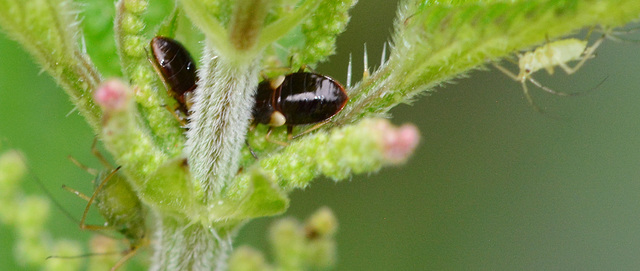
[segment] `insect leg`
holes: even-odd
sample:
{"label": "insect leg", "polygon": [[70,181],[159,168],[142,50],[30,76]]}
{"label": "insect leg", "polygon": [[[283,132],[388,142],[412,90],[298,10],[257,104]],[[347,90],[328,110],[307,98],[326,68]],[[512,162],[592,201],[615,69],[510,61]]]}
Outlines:
{"label": "insect leg", "polygon": [[77,160],[73,157],[71,156],[66,157],[73,163],[80,168],[84,170],[90,174],[94,176],[97,176],[98,173],[96,169],[90,168]]}
{"label": "insect leg", "polygon": [[248,139],[245,139],[245,143],[252,156],[257,160],[259,159],[250,145]]}
{"label": "insect leg", "polygon": [[95,138],[94,139],[91,147],[91,151],[93,155],[97,157],[100,162],[107,168],[113,168],[113,167],[102,154],[97,148],[97,141],[98,141],[97,137]]}
{"label": "insect leg", "polygon": [[294,139],[306,134],[307,134],[317,129],[330,122],[330,119],[328,119],[316,124],[308,129],[300,133],[295,136],[294,136],[290,139]]}
{"label": "insect leg", "polygon": [[186,116],[181,112],[186,112],[186,108],[180,108],[180,106],[173,108],[169,107],[171,106],[165,105],[163,107],[172,114],[173,117],[180,123],[181,127],[185,127],[187,123],[187,116]]}
{"label": "insect leg", "polygon": [[62,185],[62,189],[66,190],[72,193],[88,202],[90,199],[90,197],[86,196],[86,195],[79,191],[69,187],[65,185]]}
{"label": "insect leg", "polygon": [[267,140],[269,142],[277,144],[282,146],[286,146],[290,145],[288,143],[273,139],[270,138],[271,133],[273,129],[272,128],[271,126],[270,126],[267,131],[266,135],[265,136],[265,140]]}
{"label": "insect leg", "polygon": [[292,140],[293,138],[293,126],[289,125],[287,125],[287,140]]}
{"label": "insect leg", "polygon": [[114,271],[121,267],[124,263],[134,256],[138,251],[140,247],[141,246],[137,246],[132,248],[111,268],[110,271]]}
{"label": "insect leg", "polygon": [[495,62],[492,62],[492,65],[503,73],[511,78],[516,81],[521,81],[516,75],[504,67]]}
{"label": "insect leg", "polygon": [[[522,85],[524,94],[529,103],[534,109],[535,110],[540,113],[544,113],[544,111],[535,104],[532,98],[529,93],[528,88],[526,85],[526,81],[522,81],[521,83]],[[530,77],[529,79],[531,79]]]}
{"label": "insect leg", "polygon": [[110,172],[109,175],[104,178],[98,186],[91,197],[88,201],[88,202],[83,213],[83,215],[80,222],[80,229],[98,230],[111,229],[111,227],[105,226],[90,225],[86,225],[85,222],[88,212],[95,199],[97,195],[108,181],[115,175],[120,168],[121,167],[118,167]]}

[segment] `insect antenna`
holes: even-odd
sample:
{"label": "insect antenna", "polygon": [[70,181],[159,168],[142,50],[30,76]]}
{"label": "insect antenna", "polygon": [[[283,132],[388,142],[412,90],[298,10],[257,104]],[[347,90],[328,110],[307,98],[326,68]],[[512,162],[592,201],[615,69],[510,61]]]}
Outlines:
{"label": "insect antenna", "polygon": [[549,93],[560,96],[571,97],[579,96],[584,95],[592,91],[597,89],[607,80],[609,76],[607,76],[602,80],[595,86],[586,91],[580,92],[564,92],[556,91],[550,88],[543,85],[539,82],[533,78],[531,77],[528,78],[529,81],[541,89]]}
{"label": "insect antenna", "polygon": [[44,260],[55,259],[73,259],[89,257],[100,256],[107,256],[122,253],[119,251],[114,251],[110,252],[104,252],[92,253],[88,253],[70,256],[63,256],[55,255],[49,256]]}
{"label": "insect antenna", "polygon": [[62,212],[67,218],[76,223],[80,223],[80,221],[72,215],[69,211],[65,209],[63,205],[58,201],[44,184],[41,179],[36,176],[23,154],[20,152],[18,152],[20,158],[23,162],[27,168],[30,173],[31,171],[30,177],[37,185],[47,196],[52,202],[60,212]]}
{"label": "insect antenna", "polygon": [[529,93],[528,87],[526,85],[526,81],[522,81],[521,83],[523,88],[523,92],[529,104],[538,112],[543,114],[546,112],[536,105]]}

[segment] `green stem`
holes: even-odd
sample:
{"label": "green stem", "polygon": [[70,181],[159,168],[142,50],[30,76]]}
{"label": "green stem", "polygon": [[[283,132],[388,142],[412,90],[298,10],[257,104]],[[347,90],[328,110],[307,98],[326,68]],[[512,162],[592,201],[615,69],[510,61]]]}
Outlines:
{"label": "green stem", "polygon": [[260,35],[264,21],[269,9],[270,0],[246,0],[237,2],[235,7],[234,14],[231,21],[230,32],[230,41],[238,51],[245,51],[253,48],[257,39]]}
{"label": "green stem", "polygon": [[208,12],[206,7],[199,1],[194,0],[181,0],[182,6],[190,19],[190,20],[202,30],[211,46],[222,55],[226,55],[233,54],[235,50],[233,49],[225,28],[215,17]]}
{"label": "green stem", "polygon": [[155,242],[155,251],[151,261],[152,263],[150,270],[158,271],[163,270],[188,270],[193,271],[226,270],[227,263],[227,259],[232,249],[232,236],[237,226],[223,227],[207,226],[196,223],[190,224],[182,220],[177,220],[170,217],[158,217],[160,222],[157,228],[155,236],[160,237]]}
{"label": "green stem", "polygon": [[263,35],[261,35],[258,41],[257,48],[263,48],[271,44],[288,33],[290,31],[301,23],[301,21],[309,16],[310,13],[311,15],[324,0],[306,0],[300,7],[296,8],[293,13],[282,18],[270,24],[264,28]]}

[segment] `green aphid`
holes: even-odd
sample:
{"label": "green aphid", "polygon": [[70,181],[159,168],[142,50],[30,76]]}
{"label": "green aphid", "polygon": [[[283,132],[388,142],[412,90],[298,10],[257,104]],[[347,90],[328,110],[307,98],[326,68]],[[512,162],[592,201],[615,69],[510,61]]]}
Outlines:
{"label": "green aphid", "polygon": [[[111,270],[115,270],[125,263],[129,259],[135,255],[140,248],[148,245],[147,230],[145,223],[145,212],[141,202],[127,181],[125,176],[118,172],[120,167],[114,169],[101,154],[96,150],[94,141],[92,148],[93,153],[107,169],[98,172],[94,169],[88,168],[74,159],[70,158],[74,163],[96,177],[94,181],[96,185],[94,193],[89,197],[82,193],[69,187],[63,186],[63,188],[71,192],[84,199],[88,202],[85,209],[79,225],[82,230],[103,231],[114,230],[120,233],[128,240],[129,248],[124,252],[124,256],[113,266]],[[95,204],[98,211],[104,218],[106,222],[104,225],[93,225],[85,224],[86,217],[92,204]]]}

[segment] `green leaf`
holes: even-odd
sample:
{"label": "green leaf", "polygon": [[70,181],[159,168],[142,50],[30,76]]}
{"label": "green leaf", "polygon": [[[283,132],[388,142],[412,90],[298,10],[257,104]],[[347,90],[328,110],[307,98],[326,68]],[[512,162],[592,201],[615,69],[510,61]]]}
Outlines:
{"label": "green leaf", "polygon": [[87,120],[97,132],[101,115],[100,109],[93,102],[91,98],[91,91],[97,87],[101,80],[101,76],[97,71],[89,58],[82,49],[79,42],[80,32],[78,27],[79,23],[75,6],[70,0],[34,0],[30,1],[10,0],[0,0],[0,26],[9,36],[17,41],[30,53],[34,56],[36,60],[63,88],[71,98],[78,110]]}
{"label": "green leaf", "polygon": [[310,18],[303,23],[301,31],[305,38],[304,47],[293,48],[293,53],[294,59],[292,65],[294,67],[300,67],[304,65],[309,65],[313,66],[319,62],[325,61],[327,57],[335,53],[336,37],[344,31],[350,18],[348,12],[352,6],[356,4],[357,0],[332,0],[323,2]]}
{"label": "green leaf", "polygon": [[619,26],[636,19],[640,13],[640,1],[628,0],[599,1],[594,0],[529,0],[525,1],[496,2],[471,1],[405,1],[395,23],[392,51],[389,59],[380,69],[357,85],[350,91],[351,97],[349,103],[337,118],[341,124],[368,116],[383,114],[399,103],[410,101],[416,95],[457,77],[474,68],[498,58],[507,56],[517,51],[545,41],[548,38],[556,38],[573,32],[585,27],[600,25],[604,28]]}
{"label": "green leaf", "polygon": [[140,196],[143,201],[152,206],[155,210],[174,215],[185,217],[198,217],[200,209],[196,204],[196,190],[191,182],[191,177],[185,158],[177,158],[167,162],[158,168],[158,169],[141,187]]}
{"label": "green leaf", "polygon": [[112,1],[104,1],[80,0],[81,4],[83,8],[80,14],[84,19],[81,24],[85,40],[87,51],[95,63],[98,69],[107,77],[118,77],[122,75],[120,63],[114,60],[118,59],[114,35],[113,17],[114,11],[114,5]]}
{"label": "green leaf", "polygon": [[241,181],[237,182],[238,187],[230,188],[229,192],[220,205],[215,205],[212,217],[218,220],[224,220],[228,219],[237,220],[276,215],[284,212],[289,207],[289,200],[284,192],[277,186],[273,182],[273,178],[258,169],[254,169],[249,173]]}

